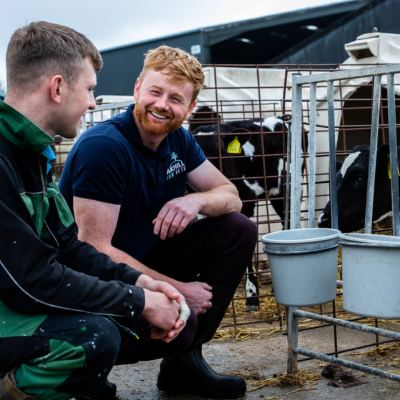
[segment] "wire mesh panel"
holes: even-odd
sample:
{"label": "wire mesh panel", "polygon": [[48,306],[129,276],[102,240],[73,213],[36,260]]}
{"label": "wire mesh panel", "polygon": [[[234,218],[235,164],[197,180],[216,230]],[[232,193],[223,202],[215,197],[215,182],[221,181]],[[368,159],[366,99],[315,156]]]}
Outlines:
{"label": "wire mesh panel", "polygon": [[[333,118],[335,160],[343,161],[357,144],[370,144],[371,117],[372,113],[374,78],[368,76],[333,81],[329,89],[326,82],[303,85],[297,130],[301,144],[298,154],[289,154],[290,132],[296,122],[290,119],[294,107],[292,101],[295,96],[292,82],[298,72],[304,76],[327,73],[337,70],[350,71],[359,65],[343,64],[341,65],[214,65],[204,66],[206,80],[193,113],[183,125],[194,133],[204,127],[215,126],[215,132],[202,138],[215,139],[217,144],[216,154],[207,157],[237,186],[247,190],[247,195],[243,199],[244,209],[250,210],[250,216],[258,226],[259,242],[254,254],[253,263],[254,270],[247,273],[255,278],[259,288],[260,310],[251,314],[246,314],[246,297],[245,283],[241,286],[233,303],[234,310],[225,321],[225,325],[250,324],[276,320],[282,321],[285,312],[274,301],[267,257],[262,249],[261,237],[265,234],[293,226],[289,213],[290,187],[288,171],[293,163],[290,157],[301,163],[296,182],[300,185],[301,201],[295,214],[302,226],[316,226],[317,220],[328,201],[330,194],[329,155],[329,137],[328,120]],[[99,105],[94,112],[90,111],[85,115],[81,133],[85,131],[88,127],[126,110],[133,99],[129,101]],[[381,88],[379,104],[378,146],[389,142],[389,124],[387,84],[384,78]],[[56,155],[55,168],[56,180],[60,176],[68,153],[74,141],[56,137],[54,148]],[[254,161],[258,166],[242,173],[230,174],[228,163],[232,161]],[[229,153],[226,148],[235,138],[239,140],[250,136],[249,144],[260,144],[252,152],[246,142],[241,144],[240,153]],[[251,121],[247,128],[227,130],[224,125],[240,121]],[[276,117],[290,116],[279,125],[275,124]],[[333,107],[328,107],[328,92],[333,94]],[[400,122],[400,109],[396,94],[396,114]],[[309,161],[310,154],[316,158],[316,163],[312,165]],[[310,208],[308,200],[315,197],[314,205]],[[399,86],[394,82],[395,92],[400,94]],[[331,307],[326,309],[325,313],[333,312]],[[374,227],[383,231],[386,227]]]}

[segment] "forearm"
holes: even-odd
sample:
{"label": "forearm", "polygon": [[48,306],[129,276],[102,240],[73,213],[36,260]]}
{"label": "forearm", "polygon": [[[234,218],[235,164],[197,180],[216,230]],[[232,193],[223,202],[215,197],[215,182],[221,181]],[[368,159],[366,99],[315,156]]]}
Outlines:
{"label": "forearm", "polygon": [[107,245],[102,245],[98,243],[92,243],[96,248],[103,253],[107,254],[112,260],[118,263],[122,263],[126,264],[135,269],[143,273],[138,279],[136,286],[143,287],[150,280],[149,278],[166,282],[173,286],[179,291],[182,286],[182,282],[177,281],[162,274],[146,266],[142,263],[126,253],[112,246],[111,244]]}
{"label": "forearm", "polygon": [[194,201],[198,202],[199,213],[211,217],[216,217],[233,212],[240,212],[242,207],[242,203],[238,195],[237,189],[234,185],[231,184],[225,185],[214,188],[206,192],[201,192],[190,194]]}

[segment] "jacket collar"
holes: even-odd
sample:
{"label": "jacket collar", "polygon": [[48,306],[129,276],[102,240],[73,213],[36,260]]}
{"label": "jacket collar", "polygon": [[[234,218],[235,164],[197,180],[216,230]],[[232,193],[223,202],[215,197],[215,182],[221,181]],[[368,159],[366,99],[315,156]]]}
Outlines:
{"label": "jacket collar", "polygon": [[45,148],[53,142],[53,138],[41,129],[27,118],[5,102],[0,100],[0,132],[10,141],[18,147],[26,151],[38,153],[42,153]]}

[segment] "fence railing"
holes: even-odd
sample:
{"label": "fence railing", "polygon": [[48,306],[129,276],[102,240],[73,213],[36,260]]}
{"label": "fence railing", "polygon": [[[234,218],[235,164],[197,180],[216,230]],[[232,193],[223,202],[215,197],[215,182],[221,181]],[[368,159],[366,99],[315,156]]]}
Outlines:
{"label": "fence railing", "polygon": [[[302,150],[301,145],[302,123],[302,87],[310,84],[310,131],[309,135],[310,151],[309,167],[310,171],[309,213],[313,218],[309,218],[309,227],[313,227],[314,222],[315,202],[315,173],[316,111],[316,85],[323,82],[327,84],[328,121],[329,141],[329,161],[332,227],[338,230],[338,209],[336,179],[336,156],[334,91],[333,86],[335,80],[346,80],[370,76],[374,77],[373,99],[368,177],[367,204],[365,219],[365,233],[371,233],[374,195],[374,191],[378,137],[380,101],[382,76],[387,75],[388,106],[389,124],[389,139],[392,176],[397,176],[397,149],[394,74],[400,73],[400,64],[388,65],[362,68],[358,69],[337,71],[328,73],[303,76],[299,74],[293,75],[293,128],[291,148],[293,165],[291,184],[291,228],[300,228],[301,198],[301,156]],[[399,214],[399,188],[397,179],[391,179],[392,191],[393,218],[394,236],[400,235]]]}
{"label": "fence railing", "polygon": [[[308,206],[309,218],[308,228],[314,228],[315,196],[315,180],[316,102],[316,89],[318,83],[327,83],[329,154],[330,192],[332,228],[338,229],[338,209],[336,173],[336,136],[334,99],[334,81],[345,80],[373,76],[373,99],[371,123],[371,133],[369,157],[367,192],[364,233],[371,234],[372,225],[376,164],[380,110],[380,101],[382,78],[386,74],[387,80],[390,161],[391,175],[391,188],[393,223],[393,234],[399,237],[399,188],[397,176],[398,161],[397,156],[396,119],[394,74],[400,73],[400,64],[389,65],[372,67],[314,75],[303,76],[299,74],[293,76],[293,103],[291,153],[293,162],[291,180],[291,229],[299,229],[301,225],[300,213],[301,209],[301,167],[302,105],[302,89],[304,85],[310,85],[310,122],[309,141],[310,145],[309,160],[309,202]],[[345,360],[339,359],[337,349],[334,357],[298,347],[298,328],[299,318],[306,318],[334,325],[336,338],[336,326],[340,326],[385,337],[396,340],[400,339],[399,333],[341,320],[299,310],[295,307],[286,307],[288,334],[288,348],[287,373],[297,373],[298,354],[351,368],[389,379],[400,381],[400,375]]]}

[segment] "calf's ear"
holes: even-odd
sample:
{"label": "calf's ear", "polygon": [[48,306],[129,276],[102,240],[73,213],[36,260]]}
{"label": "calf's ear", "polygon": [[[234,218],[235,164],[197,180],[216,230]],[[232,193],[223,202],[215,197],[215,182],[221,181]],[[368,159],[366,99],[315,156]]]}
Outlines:
{"label": "calf's ear", "polygon": [[340,170],[343,164],[343,161],[336,160],[336,172],[338,173]]}
{"label": "calf's ear", "polygon": [[286,114],[282,116],[282,120],[286,122],[291,121],[292,117],[292,115],[288,114]]}
{"label": "calf's ear", "polygon": [[381,145],[377,152],[377,169],[380,168],[384,171],[387,171],[389,161],[389,157],[388,157],[390,153],[389,146],[388,144],[384,144],[382,145]]}
{"label": "calf's ear", "polygon": [[[249,131],[243,128],[238,128],[234,130],[233,129],[232,133],[239,133],[239,135],[237,135],[238,140],[242,146],[244,144],[251,139],[252,135]],[[224,139],[225,143],[229,143],[233,140],[235,136],[228,135],[230,136],[225,136],[226,139]]]}

